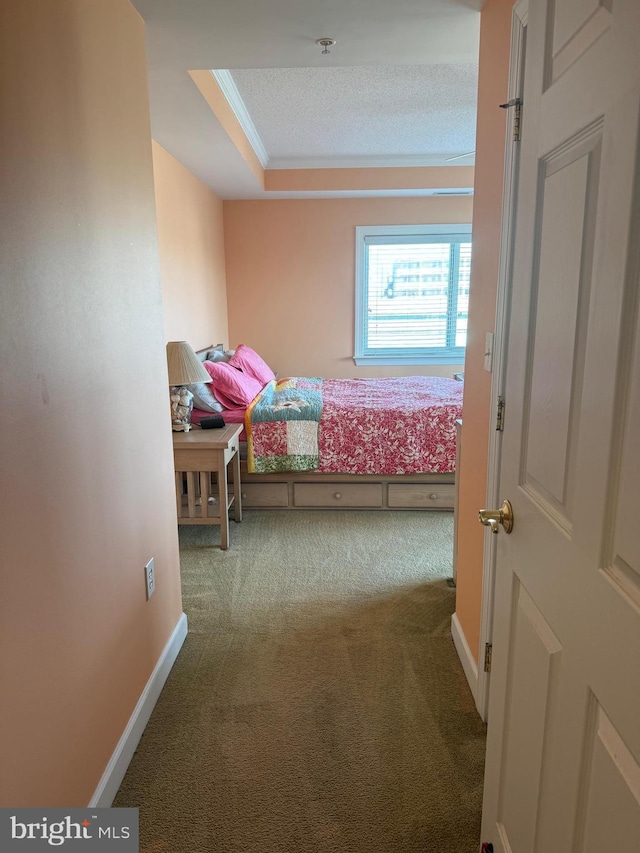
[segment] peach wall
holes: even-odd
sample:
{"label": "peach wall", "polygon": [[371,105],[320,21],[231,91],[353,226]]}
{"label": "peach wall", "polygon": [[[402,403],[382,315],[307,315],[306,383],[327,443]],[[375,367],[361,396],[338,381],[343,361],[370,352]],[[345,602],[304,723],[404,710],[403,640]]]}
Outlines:
{"label": "peach wall", "polygon": [[228,342],[227,305],[224,248],[222,202],[217,195],[160,146],[153,142],[153,163],[166,340],[188,340],[196,350],[209,345]]}
{"label": "peach wall", "polygon": [[471,166],[448,166],[446,167],[398,167],[376,168],[294,169],[270,170],[265,171],[265,189],[269,191],[300,191],[304,192],[334,190],[392,190],[441,189],[462,187],[467,188],[473,187],[475,169]]}
{"label": "peach wall", "polygon": [[485,503],[490,421],[492,417],[491,374],[484,370],[485,333],[494,329],[500,242],[506,113],[497,106],[507,98],[511,25],[512,0],[488,0],[481,13],[475,193],[473,223],[473,249],[471,271],[468,335],[465,373],[459,502],[457,557],[457,589],[456,612],[470,648],[478,660],[481,612],[484,531],[477,519],[477,512]]}
{"label": "peach wall", "polygon": [[[143,22],[126,0],[92,3],[81,0],[32,0],[0,4],[4,87],[0,107],[0,161],[3,165],[3,202],[10,215],[2,219],[0,349],[3,377],[0,415],[1,541],[0,616],[0,805],[80,807],[88,803],[182,610],[154,199]],[[157,593],[145,601],[143,566],[155,556]]]}
{"label": "peach wall", "polygon": [[419,373],[451,376],[461,365],[370,367],[356,367],[354,360],[354,325],[355,225],[446,223],[471,222],[472,197],[444,198],[399,198],[276,200],[224,201],[225,245],[227,272],[230,344],[246,343],[257,349],[280,375],[318,375],[329,378],[405,375]]}

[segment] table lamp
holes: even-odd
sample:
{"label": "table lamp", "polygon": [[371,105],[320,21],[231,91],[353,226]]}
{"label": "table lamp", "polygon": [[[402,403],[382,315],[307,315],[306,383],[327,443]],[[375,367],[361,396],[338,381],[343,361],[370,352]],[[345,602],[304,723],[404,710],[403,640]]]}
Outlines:
{"label": "table lamp", "polygon": [[193,383],[204,382],[210,382],[211,378],[190,345],[185,341],[167,342],[167,358],[170,392],[172,427],[174,431],[189,431],[191,427],[191,415],[193,407],[193,394],[186,386]]}

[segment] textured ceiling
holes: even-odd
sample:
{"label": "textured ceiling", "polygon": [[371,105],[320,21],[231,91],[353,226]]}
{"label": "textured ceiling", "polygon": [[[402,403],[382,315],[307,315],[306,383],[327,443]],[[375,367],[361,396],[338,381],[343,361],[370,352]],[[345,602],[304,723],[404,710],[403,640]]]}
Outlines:
{"label": "textured ceiling", "polygon": [[306,167],[350,164],[366,166],[372,160],[388,163],[439,163],[448,157],[470,152],[474,149],[477,81],[477,65],[473,63],[417,66],[386,66],[233,70],[232,77],[268,155],[268,167]]}
{"label": "textured ceiling", "polygon": [[[369,161],[376,157],[417,157],[426,165],[434,162],[433,155],[466,153],[474,148],[473,132],[475,84],[471,83],[478,54],[480,10],[485,0],[232,0],[131,0],[146,24],[152,137],[223,198],[263,197],[264,191],[187,72],[198,69],[231,69],[246,98],[248,110],[274,163],[288,158],[303,162],[328,158],[361,159],[360,165],[375,165]],[[330,55],[324,55],[314,40],[326,36],[338,40]],[[282,86],[266,92],[267,80],[283,72]],[[267,101],[278,112],[275,122],[264,116]],[[317,68],[319,73],[297,78],[301,86],[294,85],[294,77]],[[329,71],[334,91],[321,79]],[[258,80],[258,72],[245,69],[262,69],[266,77]]]}

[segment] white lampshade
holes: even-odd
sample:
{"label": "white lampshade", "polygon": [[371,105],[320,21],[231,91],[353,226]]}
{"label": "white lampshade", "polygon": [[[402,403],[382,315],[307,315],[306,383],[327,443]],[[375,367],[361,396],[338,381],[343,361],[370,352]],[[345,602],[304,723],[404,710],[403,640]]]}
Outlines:
{"label": "white lampshade", "polygon": [[184,341],[168,342],[166,347],[168,368],[169,386],[181,386],[199,382],[210,382],[211,378],[188,342]]}

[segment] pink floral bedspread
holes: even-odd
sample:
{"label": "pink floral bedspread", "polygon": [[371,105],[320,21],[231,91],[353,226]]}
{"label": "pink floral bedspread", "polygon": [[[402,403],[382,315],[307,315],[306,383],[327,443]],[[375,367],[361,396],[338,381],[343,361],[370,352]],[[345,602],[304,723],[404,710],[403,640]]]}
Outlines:
{"label": "pink floral bedspread", "polygon": [[388,378],[336,380],[325,379],[323,385],[323,408],[319,431],[319,472],[365,474],[404,474],[453,472],[455,467],[456,419],[461,417],[463,384],[457,380],[435,377],[412,376]]}

